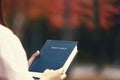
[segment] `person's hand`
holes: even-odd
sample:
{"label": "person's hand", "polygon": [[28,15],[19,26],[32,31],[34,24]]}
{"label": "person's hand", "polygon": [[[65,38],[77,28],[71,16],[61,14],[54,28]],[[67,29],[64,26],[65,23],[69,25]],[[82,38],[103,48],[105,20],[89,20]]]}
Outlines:
{"label": "person's hand", "polygon": [[[57,70],[52,70],[46,69],[43,73],[41,79],[42,80],[62,80],[66,78],[66,73],[65,75],[64,70],[65,69],[61,68]],[[40,53],[40,51],[38,49],[31,57],[28,61],[28,66],[30,67],[33,62],[37,57]]]}
{"label": "person's hand", "polygon": [[31,57],[28,61],[28,66],[30,67],[33,62],[40,53],[40,51],[38,50],[34,53],[33,53]]}
{"label": "person's hand", "polygon": [[64,70],[65,69],[61,68],[57,70],[54,70],[46,69],[43,73],[41,77],[41,80],[62,80],[66,78],[66,73],[65,75]]}

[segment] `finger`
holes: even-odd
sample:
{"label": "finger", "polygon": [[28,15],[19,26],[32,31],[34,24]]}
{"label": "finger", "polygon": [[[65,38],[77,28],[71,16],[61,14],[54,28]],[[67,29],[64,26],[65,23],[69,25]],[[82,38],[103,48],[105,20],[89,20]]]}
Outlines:
{"label": "finger", "polygon": [[45,69],[45,71],[43,73],[50,71],[50,69]]}
{"label": "finger", "polygon": [[40,54],[40,51],[38,50],[31,56],[35,58]]}
{"label": "finger", "polygon": [[63,74],[64,72],[64,68],[59,68],[61,69],[56,70],[59,75]]}
{"label": "finger", "polygon": [[59,77],[62,79],[62,80],[66,78],[67,77],[65,73]]}
{"label": "finger", "polygon": [[38,49],[31,57],[28,61],[28,66],[30,66],[36,58],[40,53],[40,51]]}

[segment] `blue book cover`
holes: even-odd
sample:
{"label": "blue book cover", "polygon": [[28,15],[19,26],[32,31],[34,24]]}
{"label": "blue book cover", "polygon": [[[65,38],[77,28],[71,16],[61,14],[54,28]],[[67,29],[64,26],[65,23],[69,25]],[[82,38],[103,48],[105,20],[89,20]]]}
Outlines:
{"label": "blue book cover", "polygon": [[67,70],[74,58],[77,53],[77,42],[75,41],[70,41],[54,40],[47,40],[44,45],[41,49],[40,51],[40,55],[36,58],[32,65],[30,66],[29,71],[34,72],[38,72],[42,73],[45,69],[53,69],[55,70],[60,68],[63,67],[65,68],[65,73]]}

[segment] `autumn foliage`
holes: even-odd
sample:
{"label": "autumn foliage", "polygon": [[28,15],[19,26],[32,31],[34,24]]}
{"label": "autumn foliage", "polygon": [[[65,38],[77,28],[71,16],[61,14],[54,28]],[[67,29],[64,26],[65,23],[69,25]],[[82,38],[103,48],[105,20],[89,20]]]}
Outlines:
{"label": "autumn foliage", "polygon": [[[46,17],[48,20],[50,25],[51,25],[55,28],[59,28],[59,29],[64,26],[63,25],[67,23],[70,27],[75,28],[80,27],[81,24],[85,24],[89,30],[91,30],[95,29],[95,22],[94,24],[95,15],[94,17],[95,12],[94,7],[97,7],[95,6],[94,5],[94,0],[3,0],[3,6],[4,10],[3,11],[4,15],[11,13],[11,11],[18,9],[16,7],[22,8],[26,9],[27,14],[28,16],[33,18],[34,19],[40,18],[42,16]],[[99,21],[100,28],[104,30],[109,30],[109,28],[114,26],[115,22],[115,20],[114,16],[120,14],[120,5],[116,5],[114,4],[120,3],[120,0],[98,0]],[[65,16],[68,15],[67,17]],[[17,9],[14,9],[15,8]]]}

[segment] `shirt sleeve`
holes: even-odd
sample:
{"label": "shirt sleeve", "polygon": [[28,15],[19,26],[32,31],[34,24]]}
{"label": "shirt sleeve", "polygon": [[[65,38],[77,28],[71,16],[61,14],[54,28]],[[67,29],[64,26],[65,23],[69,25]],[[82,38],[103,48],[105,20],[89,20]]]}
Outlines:
{"label": "shirt sleeve", "polygon": [[28,66],[25,50],[23,48],[22,44],[21,43],[17,36],[12,33],[13,32],[8,29],[3,29],[5,30],[1,30],[0,33],[1,34],[0,37],[0,80],[33,80],[32,76],[29,72],[28,70]]}

